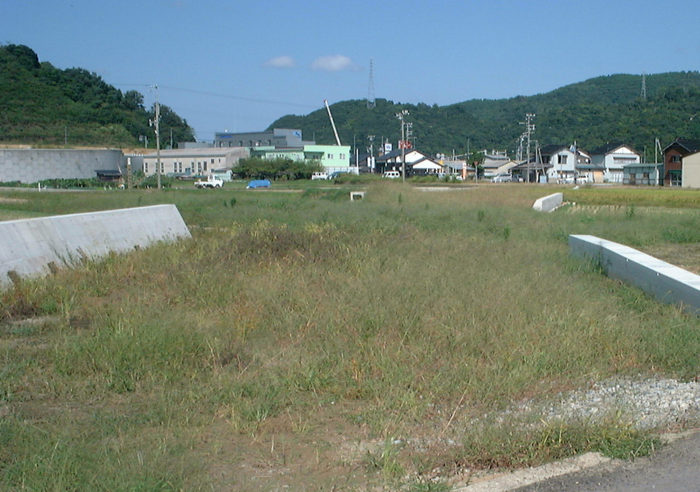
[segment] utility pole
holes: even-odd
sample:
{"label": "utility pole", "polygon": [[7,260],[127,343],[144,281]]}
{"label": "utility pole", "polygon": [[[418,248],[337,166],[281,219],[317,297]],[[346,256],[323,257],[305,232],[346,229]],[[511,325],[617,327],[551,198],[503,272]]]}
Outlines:
{"label": "utility pole", "polygon": [[159,127],[160,113],[160,109],[158,95],[158,86],[154,84],[153,88],[155,89],[155,118],[149,122],[154,128],[156,138],[157,154],[157,163],[156,167],[157,183],[157,189],[160,190],[161,188],[161,171],[160,148]]}
{"label": "utility pole", "polygon": [[[467,169],[470,161],[470,138],[468,138],[467,141],[467,146],[466,163]],[[474,165],[474,170],[475,172],[474,177],[475,183],[478,182],[478,169],[476,165]],[[464,177],[465,181],[466,179],[466,174]]]}
{"label": "utility pole", "polygon": [[406,183],[405,182],[405,136],[405,122],[404,124],[405,117],[409,115],[409,110],[404,109],[395,115],[399,119],[401,123],[401,139],[400,144],[402,159],[402,182]]}
{"label": "utility pole", "polygon": [[526,113],[526,123],[520,123],[525,125],[526,129],[523,135],[527,140],[526,153],[527,151],[527,180],[526,182],[530,183],[530,151],[531,135],[535,130],[535,126],[532,121],[536,115],[533,113]]}

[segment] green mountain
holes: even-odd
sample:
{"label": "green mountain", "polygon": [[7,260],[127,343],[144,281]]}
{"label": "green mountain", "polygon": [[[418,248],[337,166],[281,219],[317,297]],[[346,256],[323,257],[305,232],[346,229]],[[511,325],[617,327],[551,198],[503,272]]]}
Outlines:
{"label": "green mountain", "polygon": [[[75,145],[120,147],[139,146],[139,135],[146,135],[154,143],[155,137],[148,123],[154,116],[154,107],[147,111],[143,105],[143,95],[136,91],[128,91],[124,93],[103,81],[98,75],[79,68],[57,69],[47,62],[39,62],[37,54],[25,45],[0,45],[0,143],[52,145]],[[194,141],[193,131],[186,122],[167,106],[161,105],[160,135],[170,137],[171,129],[174,141]]]}
{"label": "green mountain", "polygon": [[[447,106],[403,104],[377,98],[375,109],[368,109],[365,100],[344,101],[332,105],[331,109],[342,143],[352,145],[354,140],[362,151],[368,144],[367,135],[375,135],[378,143],[383,137],[396,144],[400,137],[400,124],[394,115],[405,108],[410,112],[407,121],[413,122],[414,147],[428,153],[463,154],[469,142],[471,150],[488,149],[507,149],[513,156],[522,132],[526,113],[536,113],[533,123],[537,126],[533,136],[541,145],[578,143],[582,149],[592,149],[610,142],[626,142],[653,159],[655,137],[665,146],[677,137],[700,138],[700,73],[695,71],[646,75],[646,99],[641,98],[642,76],[622,74],[598,77],[557,89],[548,93],[497,100],[471,100]],[[325,108],[303,116],[287,115],[274,122],[269,128],[301,128],[305,136],[326,144],[336,142]]]}

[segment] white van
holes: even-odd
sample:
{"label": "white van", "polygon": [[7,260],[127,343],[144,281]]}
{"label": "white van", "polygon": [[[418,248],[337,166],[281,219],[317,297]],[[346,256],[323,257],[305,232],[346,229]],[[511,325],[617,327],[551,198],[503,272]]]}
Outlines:
{"label": "white van", "polygon": [[328,178],[328,176],[326,172],[313,172],[311,178],[311,180],[327,180]]}
{"label": "white van", "polygon": [[399,171],[385,171],[383,175],[384,178],[396,179],[401,177],[401,175]]}

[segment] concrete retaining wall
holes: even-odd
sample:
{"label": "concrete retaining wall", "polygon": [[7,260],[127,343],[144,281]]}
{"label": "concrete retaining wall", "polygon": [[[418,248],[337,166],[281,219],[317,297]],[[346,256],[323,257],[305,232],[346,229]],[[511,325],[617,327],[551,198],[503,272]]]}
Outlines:
{"label": "concrete retaining wall", "polygon": [[533,205],[533,209],[544,212],[550,212],[561,206],[563,202],[563,193],[556,193],[551,195],[550,195],[537,199]]}
{"label": "concrete retaining wall", "polygon": [[121,150],[37,149],[0,149],[0,181],[5,182],[18,181],[24,183],[34,183],[41,180],[51,179],[96,178],[96,170],[125,170],[125,158]]}
{"label": "concrete retaining wall", "polygon": [[175,205],[157,205],[144,207],[0,222],[0,287],[10,283],[8,272],[14,272],[20,276],[34,276],[48,273],[51,267],[71,266],[83,258],[97,258],[112,252],[126,252],[138,247],[145,247],[159,241],[170,241],[191,236]]}
{"label": "concrete retaining wall", "polygon": [[689,312],[700,315],[700,276],[680,268],[624,245],[589,235],[569,235],[569,242],[571,255],[587,258],[599,263],[608,275],[640,288],[663,302],[680,304]]}

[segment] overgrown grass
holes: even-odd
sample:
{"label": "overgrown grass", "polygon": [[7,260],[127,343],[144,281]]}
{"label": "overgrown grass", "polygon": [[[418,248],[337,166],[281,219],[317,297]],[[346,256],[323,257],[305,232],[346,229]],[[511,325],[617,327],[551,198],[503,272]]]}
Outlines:
{"label": "overgrown grass", "polygon": [[635,429],[629,424],[621,423],[612,416],[609,420],[594,424],[583,422],[552,422],[539,426],[527,426],[520,422],[510,422],[495,426],[491,425],[481,427],[466,437],[462,455],[459,459],[472,468],[507,468],[536,465],[591,451],[597,451],[608,457],[620,459],[631,459],[649,454],[660,444],[659,440]]}
{"label": "overgrown grass", "polygon": [[[0,484],[6,488],[196,489],[201,488],[268,489],[285,484],[307,489],[377,483],[438,491],[444,482],[413,479],[445,463],[484,467],[533,464],[591,449],[625,457],[650,451],[652,440],[621,423],[590,424],[570,422],[519,428],[468,425],[474,417],[504,409],[522,398],[549,398],[556,392],[615,375],[657,374],[689,380],[700,374],[698,322],[675,307],[660,304],[569,257],[566,240],[568,233],[591,233],[622,242],[659,245],[692,240],[700,222],[697,210],[635,208],[633,215],[618,207],[574,208],[540,215],[529,208],[544,188],[510,185],[425,193],[397,183],[369,183],[365,200],[350,203],[346,189],[309,188],[308,193],[252,192],[243,190],[29,194],[3,192],[3,196],[27,201],[0,201],[0,207],[30,215],[71,212],[172,202],[177,205],[193,234],[193,239],[106,258],[38,280],[26,280],[1,293],[0,320],[0,427]],[[379,446],[351,457],[342,450],[353,442],[379,442]],[[48,316],[39,327],[20,320]],[[51,476],[60,478],[56,487],[46,487]],[[444,447],[449,438],[459,445]]]}

